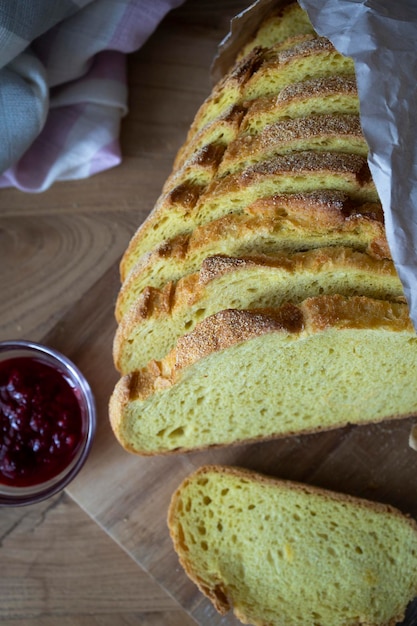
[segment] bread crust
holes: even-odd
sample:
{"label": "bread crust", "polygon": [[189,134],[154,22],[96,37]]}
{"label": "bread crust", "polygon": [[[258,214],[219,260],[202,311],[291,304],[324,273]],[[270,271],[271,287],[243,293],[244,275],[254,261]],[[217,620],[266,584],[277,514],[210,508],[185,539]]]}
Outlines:
{"label": "bread crust", "polygon": [[[297,250],[326,245],[348,245],[360,251],[364,251],[376,258],[387,259],[391,257],[385,233],[382,206],[378,203],[356,204],[344,192],[320,191],[300,194],[278,194],[261,199],[244,208],[241,214],[230,214],[199,227],[193,231],[164,242],[152,252],[137,261],[124,281],[118,295],[115,310],[116,320],[120,321],[143,290],[138,285],[152,274],[152,281],[146,280],[149,286],[161,288],[163,284],[196,271],[203,259],[221,253],[227,248],[229,257],[243,255],[243,248],[252,249],[252,254],[281,252],[287,250]],[[155,271],[160,263],[172,274],[157,285],[161,275]],[[317,233],[321,234],[319,244],[314,245],[309,242]],[[294,239],[286,242],[287,228],[294,232]]]}
{"label": "bread crust", "polygon": [[[319,174],[340,176],[361,188],[369,187],[371,193],[375,189],[366,159],[360,155],[328,152],[301,151],[284,155],[279,155],[251,166],[240,172],[212,182],[208,188],[204,200],[204,205],[208,197],[220,196],[233,192],[239,191],[250,185],[263,181],[268,177],[281,176],[295,174],[300,175]],[[376,192],[373,201],[377,201]]]}
{"label": "bread crust", "polygon": [[[312,97],[324,97],[330,95],[351,95],[357,97],[357,86],[353,73],[352,76],[331,76],[322,78],[318,78],[290,84],[279,92],[275,98],[276,103],[281,103],[297,100],[303,101]],[[254,108],[260,107],[264,108],[266,102],[259,99],[258,103],[252,103]]]}
{"label": "bread crust", "polygon": [[175,366],[176,371],[189,366],[198,360],[212,353],[269,332],[284,332],[290,334],[297,334],[308,327],[313,333],[332,327],[343,328],[375,328],[381,325],[381,321],[385,319],[390,326],[398,331],[413,329],[406,304],[376,300],[362,296],[356,296],[348,298],[338,295],[329,295],[309,298],[298,305],[287,303],[277,309],[243,311],[229,310],[222,311],[202,321],[193,332],[179,338],[176,349]]}
{"label": "bread crust", "polygon": [[219,170],[219,175],[224,175],[244,166],[258,162],[262,159],[288,152],[305,149],[327,150],[332,149],[338,152],[349,149],[351,154],[355,152],[366,157],[369,149],[362,133],[359,115],[318,115],[281,121],[267,125],[265,129],[256,135],[241,135],[229,144],[224,154]]}
{"label": "bread crust", "polygon": [[[118,370],[123,374],[143,366],[148,360],[162,358],[171,348],[176,337],[192,330],[197,322],[220,310],[232,307],[237,309],[282,304],[285,300],[296,303],[303,297],[337,292],[344,296],[359,292],[364,295],[404,302],[403,289],[392,261],[376,259],[366,254],[349,248],[335,246],[293,253],[279,253],[273,256],[231,257],[219,255],[206,258],[198,272],[187,275],[178,281],[170,281],[160,289],[147,286],[119,323],[113,342],[113,359]],[[171,333],[173,339],[168,343]],[[155,349],[150,350],[152,343]]]}
{"label": "bread crust", "polygon": [[123,377],[119,389],[123,389],[122,395],[118,392],[118,404],[123,403],[126,398],[139,398],[143,400],[159,389],[170,387],[175,383],[183,370],[211,354],[268,333],[279,332],[296,335],[307,329],[312,334],[331,328],[343,329],[347,328],[366,329],[380,328],[386,326],[394,331],[413,331],[407,304],[358,296],[346,297],[337,294],[308,298],[298,305],[287,303],[278,308],[243,310],[227,309],[212,315],[200,322],[192,332],[179,337],[176,345],[163,360],[150,362],[148,366],[127,376]]}

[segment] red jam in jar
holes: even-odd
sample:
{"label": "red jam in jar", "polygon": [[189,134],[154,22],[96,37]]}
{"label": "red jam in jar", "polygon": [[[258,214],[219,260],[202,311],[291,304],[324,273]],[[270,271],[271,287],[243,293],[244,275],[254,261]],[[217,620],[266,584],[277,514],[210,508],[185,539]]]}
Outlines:
{"label": "red jam in jar", "polygon": [[57,475],[68,466],[76,454],[83,435],[82,415],[76,391],[63,374],[44,362],[31,357],[16,357],[0,362],[0,483],[17,487],[29,487],[49,480]]}

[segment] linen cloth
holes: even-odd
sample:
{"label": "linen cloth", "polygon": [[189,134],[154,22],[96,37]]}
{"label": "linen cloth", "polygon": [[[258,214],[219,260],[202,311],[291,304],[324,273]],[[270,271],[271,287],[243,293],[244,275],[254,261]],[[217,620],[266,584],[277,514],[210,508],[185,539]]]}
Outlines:
{"label": "linen cloth", "polygon": [[168,12],[181,4],[185,0],[58,0],[0,0],[0,187],[14,186],[24,191],[39,192],[49,188],[55,181],[84,178],[119,164],[121,160],[119,137],[121,119],[127,112],[126,55],[140,48]]}

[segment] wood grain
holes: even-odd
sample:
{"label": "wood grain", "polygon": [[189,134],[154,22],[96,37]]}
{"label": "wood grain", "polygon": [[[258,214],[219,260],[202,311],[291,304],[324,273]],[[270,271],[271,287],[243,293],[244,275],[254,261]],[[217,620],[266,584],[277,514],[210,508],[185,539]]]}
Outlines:
{"label": "wood grain", "polygon": [[0,623],[9,621],[15,624],[43,625],[67,623],[76,626],[83,624],[163,624],[193,623],[180,613],[179,607],[104,533],[91,520],[66,494],[61,494],[48,501],[21,510],[11,509],[3,511],[0,520],[0,552],[3,566],[0,570]]}
{"label": "wood grain", "polygon": [[[416,482],[417,454],[407,446],[412,420],[369,427],[353,428],[260,444],[167,457],[141,458],[125,453],[115,441],[108,422],[108,400],[117,379],[110,354],[115,330],[114,305],[120,284],[118,262],[131,236],[152,208],[197,109],[211,89],[210,67],[219,42],[227,32],[230,17],[250,3],[242,0],[189,0],[168,16],[141,50],[129,57],[129,112],[123,122],[121,134],[123,161],[119,167],[86,180],[60,183],[42,194],[24,194],[13,189],[0,190],[0,322],[0,339],[26,338],[43,342],[69,355],[87,376],[96,398],[98,420],[97,435],[87,464],[63,494],[35,506],[0,510],[0,621],[12,625],[130,626],[167,625],[236,626],[238,622],[229,615],[221,618],[181,571],[168,534],[166,515],[171,494],[185,475],[205,462],[229,463],[390,503],[417,518]],[[411,607],[406,626],[417,624],[417,605]]]}

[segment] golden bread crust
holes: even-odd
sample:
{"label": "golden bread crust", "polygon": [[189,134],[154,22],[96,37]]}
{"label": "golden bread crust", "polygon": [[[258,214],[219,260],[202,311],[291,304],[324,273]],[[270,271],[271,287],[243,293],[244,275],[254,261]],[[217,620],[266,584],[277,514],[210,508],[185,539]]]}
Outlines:
{"label": "golden bread crust", "polygon": [[292,253],[280,253],[270,256],[230,257],[219,255],[206,258],[198,272],[185,276],[177,282],[171,281],[160,289],[147,286],[120,322],[114,338],[113,355],[115,366],[123,374],[143,366],[151,359],[160,359],[172,348],[177,338],[186,332],[191,332],[198,322],[222,309],[235,308],[258,308],[262,306],[278,306],[287,301],[297,304],[303,297],[338,293],[346,296],[360,293],[369,297],[399,301],[404,301],[402,286],[392,261],[377,259],[348,247],[335,246]]}
{"label": "golden bread crust", "polygon": [[[159,289],[166,283],[198,270],[199,265],[205,258],[226,252],[230,256],[235,255],[268,253],[269,256],[279,251],[306,249],[326,245],[348,245],[358,250],[365,251],[376,258],[391,258],[384,227],[382,209],[379,203],[358,204],[351,201],[345,193],[333,191],[317,191],[303,194],[279,194],[261,199],[244,208],[241,214],[230,214],[201,226],[190,233],[165,241],[151,253],[143,257],[132,267],[119,292],[115,308],[116,319],[120,322],[129,309],[140,296],[142,283]],[[162,278],[159,268],[162,263],[166,278]]]}
{"label": "golden bread crust", "polygon": [[320,173],[327,175],[338,175],[361,187],[367,186],[374,187],[368,165],[367,160],[359,155],[328,152],[301,151],[277,156],[249,167],[242,171],[212,182],[202,203],[204,205],[208,196],[218,196],[233,192],[237,192],[250,185],[254,185],[258,182],[263,182],[267,177],[282,176],[292,174],[302,175],[306,176],[311,174]]}
{"label": "golden bread crust", "polygon": [[176,349],[175,364],[175,371],[189,366],[207,355],[266,333],[279,331],[291,334],[298,334],[306,328],[311,332],[319,332],[329,327],[346,328],[375,328],[381,326],[381,319],[386,320],[387,324],[399,331],[413,329],[407,308],[404,304],[385,301],[377,301],[361,296],[348,298],[338,295],[309,298],[299,305],[288,303],[277,309],[243,311],[229,310],[222,311],[202,321],[193,332],[179,338]]}
{"label": "golden bread crust", "polygon": [[336,152],[342,152],[349,149],[351,154],[355,153],[366,157],[368,152],[368,146],[363,136],[359,116],[355,115],[315,115],[282,121],[267,125],[258,135],[241,135],[229,144],[224,154],[219,171],[222,175],[277,155],[300,150],[313,149],[326,151],[332,149]]}
{"label": "golden bread crust", "polygon": [[[298,305],[287,303],[281,307],[258,310],[223,310],[205,319],[197,325],[193,331],[178,338],[177,344],[163,360],[150,362],[147,366],[125,378],[130,390],[127,395],[131,398],[145,399],[154,392],[174,385],[182,371],[209,355],[226,349],[259,336],[274,332],[280,332],[290,335],[298,335],[304,331],[315,334],[331,327],[339,329],[369,329],[386,327],[395,332],[407,331],[412,332],[413,327],[410,319],[407,304],[373,299],[362,296],[345,297],[338,295],[323,296],[308,298]],[[127,398],[124,386],[123,398]]]}

